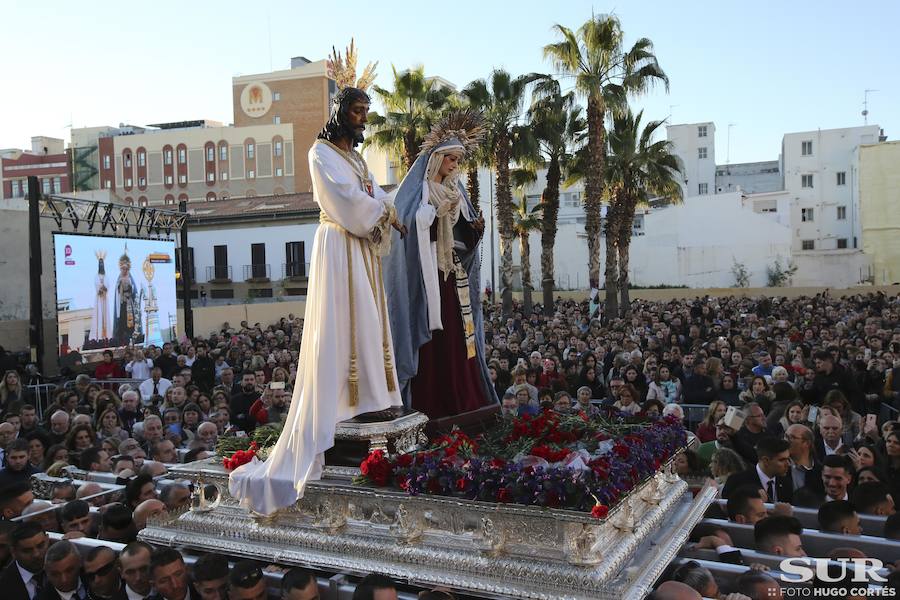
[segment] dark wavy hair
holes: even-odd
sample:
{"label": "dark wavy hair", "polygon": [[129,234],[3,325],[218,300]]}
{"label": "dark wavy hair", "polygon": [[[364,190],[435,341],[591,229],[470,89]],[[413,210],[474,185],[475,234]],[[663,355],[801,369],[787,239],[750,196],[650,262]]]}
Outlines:
{"label": "dark wavy hair", "polygon": [[317,137],[333,143],[339,139],[348,138],[352,140],[354,146],[363,142],[362,137],[357,135],[355,131],[348,125],[348,115],[351,105],[355,102],[371,103],[370,97],[361,89],[349,87],[340,90],[333,100],[329,119]]}

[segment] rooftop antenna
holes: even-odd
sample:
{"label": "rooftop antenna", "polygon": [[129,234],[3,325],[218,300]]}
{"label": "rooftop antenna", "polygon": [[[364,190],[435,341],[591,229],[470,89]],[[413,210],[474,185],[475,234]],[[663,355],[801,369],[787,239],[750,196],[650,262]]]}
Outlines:
{"label": "rooftop antenna", "polygon": [[861,114],[864,116],[864,124],[866,125],[868,124],[867,117],[869,113],[867,105],[868,105],[868,97],[869,93],[877,92],[880,90],[872,89],[865,89],[864,92],[864,100],[863,104],[864,108]]}
{"label": "rooftop antenna", "polygon": [[670,104],[669,107],[669,114],[664,121],[666,121],[672,118],[673,117],[674,109],[673,111],[674,108],[680,106],[676,104]]}
{"label": "rooftop antenna", "polygon": [[727,127],[727,135],[726,158],[726,164],[730,164],[730,143],[731,131],[732,127],[736,126],[736,123],[729,123]]}

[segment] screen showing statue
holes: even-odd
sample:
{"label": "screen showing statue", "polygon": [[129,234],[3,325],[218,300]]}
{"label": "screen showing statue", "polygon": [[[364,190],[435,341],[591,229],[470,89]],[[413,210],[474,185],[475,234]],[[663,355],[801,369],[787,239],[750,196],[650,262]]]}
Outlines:
{"label": "screen showing statue", "polygon": [[175,241],[56,233],[54,237],[59,356],[75,351],[91,354],[104,349],[137,346],[159,345],[174,338],[177,333]]}

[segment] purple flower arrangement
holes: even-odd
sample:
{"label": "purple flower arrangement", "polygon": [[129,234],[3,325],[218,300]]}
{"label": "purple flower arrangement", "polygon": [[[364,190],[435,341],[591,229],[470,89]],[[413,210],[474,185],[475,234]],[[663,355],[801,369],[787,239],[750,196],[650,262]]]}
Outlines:
{"label": "purple flower arrangement", "polygon": [[620,499],[659,469],[661,465],[686,445],[686,431],[676,418],[635,417],[619,413],[607,413],[591,418],[582,413],[567,415],[546,411],[535,417],[506,418],[475,441],[458,429],[437,438],[427,450],[389,457],[378,451],[371,453],[361,465],[359,484],[396,487],[412,495],[428,494],[491,502],[508,503],[590,512],[595,518],[603,518]]}

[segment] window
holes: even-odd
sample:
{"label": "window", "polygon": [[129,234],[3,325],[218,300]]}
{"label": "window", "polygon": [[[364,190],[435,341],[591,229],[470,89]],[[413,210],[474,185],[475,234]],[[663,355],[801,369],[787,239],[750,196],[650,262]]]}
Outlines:
{"label": "window", "polygon": [[112,185],[111,184],[111,180],[106,180],[105,183],[104,189],[111,189]]}
{"label": "window", "polygon": [[707,147],[699,147],[698,150],[698,159],[706,159],[707,157]]}
{"label": "window", "polygon": [[846,220],[846,206],[838,206],[837,209],[837,220]]}
{"label": "window", "polygon": [[811,156],[813,152],[812,149],[812,141],[801,141],[801,156]]}
{"label": "window", "polygon": [[274,146],[274,152],[275,156],[282,156],[283,151],[282,142],[280,141],[275,141]]}
{"label": "window", "polygon": [[207,148],[207,162],[211,162],[215,160],[215,153],[214,148],[211,146]]}
{"label": "window", "polygon": [[281,119],[280,116],[276,115],[274,116],[273,117],[273,124],[279,124],[281,123]]}
{"label": "window", "polygon": [[707,195],[708,193],[708,184],[706,183],[700,183],[698,186],[698,194],[701,195]]}
{"label": "window", "polygon": [[803,240],[802,243],[802,250],[814,250],[815,248],[815,241],[813,240]]}
{"label": "window", "polygon": [[701,125],[699,126],[698,127],[698,137],[707,137],[708,133],[708,130],[706,125]]}
{"label": "window", "polygon": [[[187,262],[189,269],[189,273],[192,280],[196,279],[194,271],[194,251],[193,247],[187,247]],[[181,260],[182,248],[177,248],[175,254],[175,264],[176,272],[181,272]],[[174,204],[174,198],[171,196],[166,196],[166,204]]]}
{"label": "window", "polygon": [[836,183],[838,186],[842,186],[846,185],[846,172],[837,172],[836,175]]}
{"label": "window", "polygon": [[285,277],[305,277],[305,253],[304,242],[298,241],[293,242],[287,242],[285,248]]}
{"label": "window", "polygon": [[273,101],[279,101],[280,99],[280,92],[273,92]]}
{"label": "window", "polygon": [[814,222],[814,208],[801,208],[801,222]]}
{"label": "window", "polygon": [[216,245],[214,248],[214,279],[229,279],[228,270],[227,245]]}
{"label": "window", "polygon": [[837,240],[837,249],[844,249],[848,248],[848,242],[847,238],[840,238],[838,239]]}
{"label": "window", "polygon": [[103,158],[103,168],[106,169],[110,169],[110,156],[108,155],[104,155]]}
{"label": "window", "polygon": [[215,180],[215,175],[213,172],[209,172],[208,174],[207,172],[207,181],[210,182],[214,182]]}
{"label": "window", "polygon": [[130,154],[126,154],[124,158],[124,165],[125,167],[130,168],[132,165],[131,159],[131,155]]}
{"label": "window", "polygon": [[283,169],[279,167],[278,166],[275,170],[275,175],[276,177],[280,177],[283,176]]}
{"label": "window", "polygon": [[221,145],[219,149],[220,161],[224,161],[228,160],[228,147],[225,145]]}
{"label": "window", "polygon": [[246,147],[247,158],[249,159],[253,159],[255,155],[255,151],[254,144],[252,143],[248,143]]}
{"label": "window", "polygon": [[[169,194],[165,196],[164,201],[165,205],[170,205],[175,204],[175,199],[173,195]],[[177,260],[177,256],[176,254],[176,258]]]}
{"label": "window", "polygon": [[806,188],[813,188],[813,174],[801,175],[801,187]]}
{"label": "window", "polygon": [[264,243],[253,243],[251,246],[251,274],[252,278],[257,279],[268,277],[266,270],[266,249]]}
{"label": "window", "polygon": [[253,170],[249,170],[247,176],[250,179],[254,179],[255,177],[255,171]]}
{"label": "window", "polygon": [[132,178],[126,178],[125,181],[125,187],[132,187]]}
{"label": "window", "polygon": [[163,155],[164,161],[164,165],[171,165],[172,163],[172,150],[170,149],[165,149]]}
{"label": "window", "polygon": [[139,187],[146,187],[146,180],[144,177],[140,177],[139,180]]}
{"label": "window", "polygon": [[187,176],[183,174],[179,176],[179,183],[182,184],[186,184],[187,182]]}
{"label": "window", "polygon": [[45,178],[41,180],[41,185],[42,193],[46,195],[51,193],[50,188],[50,179]]}
{"label": "window", "polygon": [[173,176],[169,175],[168,174],[165,178],[165,181],[166,185],[172,185],[173,183]]}
{"label": "window", "polygon": [[146,166],[146,154],[143,152],[139,152],[138,155],[138,163],[140,167],[142,167]]}
{"label": "window", "polygon": [[147,198],[143,196],[139,198],[138,203],[139,206],[144,207],[148,206],[148,200]]}
{"label": "window", "polygon": [[226,171],[222,171],[220,179],[223,181],[227,181],[228,179],[228,174]]}
{"label": "window", "polygon": [[178,151],[178,160],[179,164],[185,164],[186,162],[186,149],[184,148],[179,148]]}

